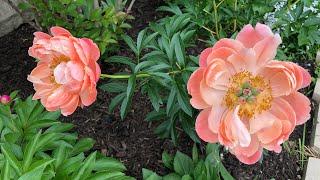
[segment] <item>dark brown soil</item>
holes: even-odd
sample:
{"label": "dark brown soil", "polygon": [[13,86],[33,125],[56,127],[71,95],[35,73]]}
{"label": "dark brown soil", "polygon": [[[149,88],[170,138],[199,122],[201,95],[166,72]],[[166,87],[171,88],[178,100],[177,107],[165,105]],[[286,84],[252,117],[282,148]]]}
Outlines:
{"label": "dark brown soil", "polygon": [[[141,179],[141,168],[148,168],[160,174],[168,173],[161,161],[161,155],[164,150],[174,153],[177,149],[183,152],[190,154],[191,149],[193,144],[189,138],[182,134],[179,140],[179,147],[174,147],[170,140],[159,139],[153,132],[157,124],[151,124],[144,121],[146,115],[152,108],[147,98],[138,92],[135,94],[132,107],[125,120],[121,120],[119,114],[119,109],[112,113],[108,113],[108,105],[114,94],[109,94],[99,90],[98,100],[91,106],[87,108],[79,109],[71,116],[61,118],[66,122],[71,122],[75,124],[75,131],[82,137],[90,137],[96,140],[94,149],[98,150],[107,155],[115,157],[121,160],[126,166],[128,170],[127,174]],[[23,25],[15,31],[5,36],[0,38],[0,94],[9,93],[14,90],[20,89],[20,95],[24,98],[34,93],[32,86],[26,79],[27,76],[36,65],[33,59],[29,57],[27,52],[32,43],[34,29],[27,25]],[[299,158],[292,152],[290,155],[285,149],[279,154],[269,152],[265,155],[261,164],[257,164],[250,166],[242,164],[233,156],[228,153],[224,153],[223,162],[227,168],[236,179],[301,179],[303,173],[298,164]],[[159,0],[137,0],[131,13],[137,18],[132,23],[133,28],[129,32],[130,35],[134,36],[150,22],[158,19],[160,15],[154,10],[163,3]],[[120,69],[117,66],[101,63],[103,73],[110,73],[115,72]],[[302,137],[303,130],[303,126],[299,126],[292,135],[291,140],[296,140]],[[312,122],[311,119],[307,125],[307,145],[309,142],[308,138],[311,132]],[[201,44],[201,47],[189,51],[193,52],[198,52],[203,49]],[[309,69],[313,66],[306,62],[303,66]],[[127,55],[127,52],[123,51],[117,55]],[[105,83],[105,81],[100,81],[99,84]]]}

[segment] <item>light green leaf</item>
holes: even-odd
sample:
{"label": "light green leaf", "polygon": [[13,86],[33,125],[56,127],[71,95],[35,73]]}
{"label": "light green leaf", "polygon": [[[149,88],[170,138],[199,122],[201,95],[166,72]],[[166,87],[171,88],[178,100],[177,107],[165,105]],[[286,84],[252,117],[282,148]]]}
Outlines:
{"label": "light green leaf", "polygon": [[192,173],[194,169],[193,162],[191,158],[184,154],[179,151],[178,150],[174,158],[174,164],[173,162],[175,172],[182,176],[185,175],[190,174]]}

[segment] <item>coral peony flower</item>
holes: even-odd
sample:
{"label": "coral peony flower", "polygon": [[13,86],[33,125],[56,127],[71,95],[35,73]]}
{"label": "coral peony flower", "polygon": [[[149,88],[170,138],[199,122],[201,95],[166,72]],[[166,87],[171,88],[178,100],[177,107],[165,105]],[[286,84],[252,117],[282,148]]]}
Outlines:
{"label": "coral peony flower", "polygon": [[60,109],[63,115],[66,116],[72,114],[78,106],[90,106],[96,99],[97,93],[96,84],[99,79],[100,73],[100,68],[96,61],[99,60],[100,52],[96,44],[91,39],[83,38],[76,38],[71,35],[70,32],[60,27],[53,27],[50,29],[52,36],[41,32],[34,33],[35,37],[33,42],[33,46],[29,48],[29,55],[39,60],[36,67],[28,77],[28,80],[33,83],[36,92],[33,97],[33,99],[41,99],[41,102],[48,111],[55,111]]}
{"label": "coral peony flower", "polygon": [[0,95],[0,103],[4,104],[4,105],[9,103],[11,100],[10,96],[6,95],[2,95],[1,97]]}
{"label": "coral peony flower", "polygon": [[274,60],[278,46],[281,42],[281,37],[277,34],[273,34],[271,30],[268,26],[258,23],[254,29],[251,25],[246,25],[241,31],[235,39],[221,39],[211,48],[207,48],[201,53],[199,61],[200,66],[191,76],[188,82],[188,92],[192,97],[190,102],[194,108],[202,109],[197,118],[195,127],[197,133],[202,140],[212,143],[218,142],[226,147],[242,162],[248,164],[252,164],[258,161],[261,157],[263,148],[279,153],[281,150],[281,144],[288,139],[296,125],[304,124],[310,117],[310,102],[308,98],[297,91],[309,85],[311,81],[311,76],[306,70],[294,63]]}

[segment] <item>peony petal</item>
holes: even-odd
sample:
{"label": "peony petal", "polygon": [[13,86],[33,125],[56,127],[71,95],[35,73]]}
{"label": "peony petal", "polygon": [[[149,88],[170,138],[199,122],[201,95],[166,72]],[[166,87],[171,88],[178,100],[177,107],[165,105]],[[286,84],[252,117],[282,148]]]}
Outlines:
{"label": "peony petal", "polygon": [[244,47],[241,42],[237,41],[238,40],[223,38],[216,42],[214,46],[213,47],[213,51],[223,47],[232,49],[233,50],[237,52],[240,52]]}
{"label": "peony petal", "polygon": [[41,32],[35,32],[34,35],[35,37],[33,43],[37,43],[35,42],[42,39],[50,39],[51,37],[51,36],[45,33]]}
{"label": "peony petal", "polygon": [[67,66],[65,62],[63,62],[59,64],[54,70],[54,77],[56,82],[60,84],[66,84],[68,81],[66,77],[65,71],[67,68]]}
{"label": "peony petal", "polygon": [[206,67],[207,65],[207,58],[210,54],[212,52],[212,48],[207,48],[201,52],[199,59],[199,66],[202,67]]}
{"label": "peony petal", "polygon": [[221,120],[224,114],[227,110],[227,108],[217,103],[218,104],[213,105],[212,107],[208,118],[209,120],[208,125],[209,123],[209,128],[212,132],[217,133],[219,129]]}
{"label": "peony petal", "polygon": [[66,103],[67,103],[70,98],[71,97],[69,93],[66,93],[63,87],[61,87],[57,89],[52,92],[48,97],[45,105],[43,105],[47,108],[53,107],[57,107],[62,105]]}
{"label": "peony petal", "polygon": [[67,37],[72,36],[70,32],[67,30],[63,28],[58,26],[53,26],[55,27],[51,27],[50,30],[51,34],[54,36],[65,36]]}
{"label": "peony petal", "polygon": [[308,98],[304,95],[298,92],[294,92],[288,96],[283,96],[282,98],[286,100],[292,107],[293,108],[296,115],[296,121],[297,125],[300,125],[304,123],[308,120],[310,119],[310,113],[311,109],[310,104],[311,104],[309,98]]}
{"label": "peony petal", "polygon": [[206,142],[212,143],[216,143],[218,141],[218,137],[217,134],[212,132],[209,128],[208,123],[208,119],[210,111],[210,108],[209,108],[202,110],[198,116],[196,120],[195,129],[199,137]]}
{"label": "peony petal", "polygon": [[250,126],[250,133],[253,134],[259,131],[264,128],[268,128],[268,127],[272,126],[276,118],[273,114],[268,111],[266,111],[261,114],[256,115],[254,118],[249,120]]}
{"label": "peony petal", "polygon": [[281,120],[277,119],[276,118],[272,126],[268,128],[266,128],[258,132],[257,135],[259,139],[263,144],[267,144],[271,142],[280,136],[282,132],[282,125]]}
{"label": "peony petal", "polygon": [[221,105],[221,103],[226,92],[227,91],[215,89],[210,87],[207,84],[206,86],[205,80],[202,80],[200,83],[200,92],[201,96],[204,101],[205,102],[209,105],[217,104]]}
{"label": "peony petal", "polygon": [[86,74],[84,77],[83,83],[80,94],[81,102],[84,106],[88,106],[90,105],[96,100],[97,94],[96,86],[94,77],[93,73],[90,69],[86,68],[85,69]]}
{"label": "peony petal", "polygon": [[50,66],[46,63],[38,63],[38,64],[32,71],[30,75],[39,79],[45,78],[51,75],[51,71],[49,67],[47,66]]}
{"label": "peony petal", "polygon": [[271,62],[259,72],[259,75],[263,76],[270,84],[272,91],[273,98],[274,97],[279,97],[284,95],[288,95],[296,89],[297,83],[294,73],[290,69],[285,66],[289,65],[284,62],[275,61],[271,61]]}
{"label": "peony petal", "polygon": [[98,63],[95,63],[95,67],[96,65],[95,69],[96,75],[95,73],[96,77],[96,81],[97,83],[100,78],[101,72],[101,71],[100,67]]}
{"label": "peony petal", "polygon": [[61,109],[61,113],[65,116],[71,115],[76,109],[78,107],[79,97],[78,95],[74,95],[68,102],[60,107]]}
{"label": "peony petal", "polygon": [[237,156],[238,155],[249,157],[254,155],[257,151],[261,150],[260,142],[259,141],[257,137],[253,135],[251,138],[251,141],[249,146],[248,147],[244,147],[238,146],[233,149],[232,148],[232,152]]}
{"label": "peony petal", "polygon": [[241,120],[238,114],[239,108],[239,106],[237,106],[234,111],[232,120],[233,124],[231,124],[231,127],[234,127],[233,130],[236,135],[237,139],[238,138],[240,146],[243,147],[248,147],[250,144],[251,140],[251,136],[243,122]]}
{"label": "peony petal", "polygon": [[216,59],[212,61],[208,65],[204,73],[204,76],[206,83],[209,87],[221,90],[227,90],[228,86],[229,79],[231,76],[231,75],[226,67],[226,65],[224,61],[220,59]]}
{"label": "peony petal", "polygon": [[241,162],[245,164],[250,165],[254,164],[260,160],[262,156],[262,148],[261,148],[251,156],[247,156],[240,154],[236,155],[236,156]]}
{"label": "peony petal", "polygon": [[266,64],[269,61],[274,59],[276,55],[278,46],[280,45],[282,41],[279,35],[277,33],[276,35],[268,37],[257,43],[255,45],[253,48],[255,52],[256,56],[256,59],[258,59],[258,63],[257,64],[258,66],[262,66]]}
{"label": "peony petal", "polygon": [[203,99],[200,93],[200,83],[203,77],[204,69],[205,68],[200,68],[193,72],[188,81],[187,88],[188,92],[192,97],[190,100],[191,105],[195,108],[198,109],[204,109],[210,106],[203,100]]}
{"label": "peony petal", "polygon": [[257,23],[255,28],[251,27],[253,26],[249,24],[243,27],[243,28],[238,34],[236,38],[236,40],[240,41],[246,48],[251,48],[255,46],[258,42],[268,37],[273,36],[273,34],[271,30],[268,26],[263,24]]}
{"label": "peony petal", "polygon": [[78,81],[82,81],[84,76],[84,69],[82,65],[78,63],[77,63],[74,61],[69,61],[66,65],[70,71],[72,78]]}
{"label": "peony petal", "polygon": [[236,54],[234,54],[228,57],[227,60],[234,68],[236,72],[248,71],[253,73],[255,74],[257,68],[256,67],[256,59],[255,52],[251,49],[244,49],[242,50]]}

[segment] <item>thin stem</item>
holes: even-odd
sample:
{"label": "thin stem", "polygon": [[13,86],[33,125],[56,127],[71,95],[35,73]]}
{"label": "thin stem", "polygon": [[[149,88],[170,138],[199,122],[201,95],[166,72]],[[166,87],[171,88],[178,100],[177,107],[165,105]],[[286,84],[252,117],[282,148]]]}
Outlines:
{"label": "thin stem", "polygon": [[[130,74],[128,75],[112,75],[106,74],[102,74],[101,73],[100,78],[105,79],[103,78],[118,79],[129,79],[131,75]],[[150,77],[152,75],[145,73],[141,73],[143,74],[138,74],[137,73],[136,78],[138,78]]]}
{"label": "thin stem", "polygon": [[213,0],[214,9],[214,13],[215,25],[215,31],[217,35],[218,39],[219,39],[220,36],[219,35],[218,21],[218,17],[217,8],[216,2],[217,1]]}
{"label": "thin stem", "polygon": [[[111,74],[101,74],[100,77],[102,79],[108,78],[111,79],[129,79],[131,75],[132,74],[123,74],[125,75],[119,74],[114,75],[116,74],[109,75]],[[142,78],[151,77],[152,75],[153,74],[144,73],[140,73],[142,74],[138,74],[137,73],[136,78]],[[171,75],[178,74],[176,73],[180,73],[185,70],[184,69],[182,70],[172,71],[165,74]]]}
{"label": "thin stem", "polygon": [[136,0],[132,0],[126,12],[128,15],[130,13],[132,8],[135,1]]}
{"label": "thin stem", "polygon": [[[234,24],[233,28],[234,33],[235,32],[237,27],[237,17],[235,17],[234,22],[233,26]],[[234,6],[234,10],[236,13],[237,9],[237,0],[235,0]]]}

